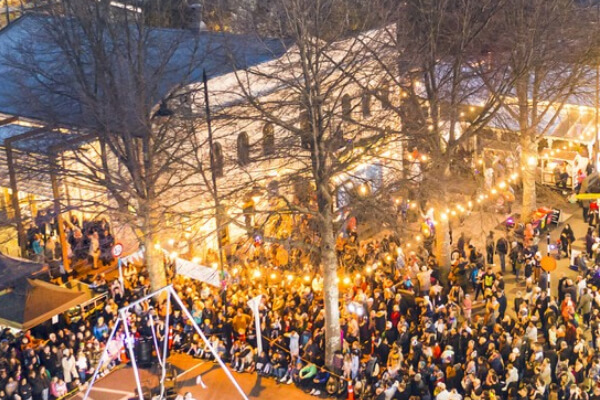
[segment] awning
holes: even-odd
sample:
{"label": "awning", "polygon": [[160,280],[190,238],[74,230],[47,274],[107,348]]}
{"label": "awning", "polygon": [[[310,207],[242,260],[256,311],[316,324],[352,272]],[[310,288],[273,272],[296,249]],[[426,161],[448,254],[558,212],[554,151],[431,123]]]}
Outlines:
{"label": "awning", "polygon": [[561,114],[560,122],[555,129],[549,129],[544,136],[545,138],[559,140],[564,140],[586,144],[590,144],[594,142],[594,116],[589,113],[583,112],[565,112]]}
{"label": "awning", "polygon": [[20,258],[12,257],[0,254],[0,289],[2,289],[13,286],[15,282],[23,280],[25,278],[30,278],[44,273],[48,271],[48,267],[46,264],[38,263],[28,260]]}
{"label": "awning", "polygon": [[75,306],[86,301],[88,297],[86,293],[76,291],[38,280],[28,279],[24,279],[15,286],[16,287],[0,297],[0,324],[17,329],[24,330],[30,329]]}
{"label": "awning", "polygon": [[543,159],[561,160],[564,161],[572,162],[578,157],[578,152],[574,151],[555,149],[550,149],[546,148],[541,151],[540,156]]}

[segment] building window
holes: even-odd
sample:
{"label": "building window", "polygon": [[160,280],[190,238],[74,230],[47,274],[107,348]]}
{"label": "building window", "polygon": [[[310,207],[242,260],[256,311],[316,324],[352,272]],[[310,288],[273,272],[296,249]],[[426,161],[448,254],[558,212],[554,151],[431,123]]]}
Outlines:
{"label": "building window", "polygon": [[345,143],[344,138],[344,134],[343,129],[341,125],[339,125],[336,129],[333,135],[332,142],[332,149],[334,150],[338,150],[343,147],[344,147]]}
{"label": "building window", "polygon": [[346,120],[350,120],[351,119],[352,107],[350,95],[346,94],[342,97],[341,103],[342,107],[342,118]]}
{"label": "building window", "polygon": [[299,118],[300,122],[300,126],[299,126],[301,133],[301,147],[306,150],[310,150],[312,147],[312,133],[310,119],[307,111],[302,111]]}
{"label": "building window", "polygon": [[223,176],[224,168],[224,160],[222,148],[221,144],[218,142],[214,142],[213,145],[214,168],[214,173],[216,177],[221,177]]}
{"label": "building window", "polygon": [[382,87],[379,91],[379,96],[381,104],[382,109],[388,109],[392,106],[391,105],[389,97],[389,88],[385,87]]}
{"label": "building window", "polygon": [[368,92],[364,92],[361,101],[363,118],[366,118],[371,116],[371,94]]}
{"label": "building window", "polygon": [[248,136],[245,131],[238,135],[237,142],[237,151],[238,163],[242,166],[247,165],[250,161],[250,153],[249,140]]}
{"label": "building window", "polygon": [[275,151],[275,137],[273,124],[267,122],[263,129],[263,152],[265,156],[273,155]]}

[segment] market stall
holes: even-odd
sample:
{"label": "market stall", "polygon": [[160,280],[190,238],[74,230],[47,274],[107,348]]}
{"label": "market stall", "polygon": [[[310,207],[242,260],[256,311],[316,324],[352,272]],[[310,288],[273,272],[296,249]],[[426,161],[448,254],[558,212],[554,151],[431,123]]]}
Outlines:
{"label": "market stall", "polygon": [[16,283],[14,287],[9,290],[4,291],[4,294],[0,296],[0,301],[3,305],[0,309],[0,325],[22,330],[30,329],[47,320],[87,300],[86,294],[72,289],[65,288],[38,280],[29,279],[25,279]]}
{"label": "market stall", "polygon": [[543,149],[540,154],[541,183],[546,185],[563,187],[569,190],[574,190],[578,183],[577,179],[578,173],[586,171],[589,159],[580,155],[578,151],[555,149]]}

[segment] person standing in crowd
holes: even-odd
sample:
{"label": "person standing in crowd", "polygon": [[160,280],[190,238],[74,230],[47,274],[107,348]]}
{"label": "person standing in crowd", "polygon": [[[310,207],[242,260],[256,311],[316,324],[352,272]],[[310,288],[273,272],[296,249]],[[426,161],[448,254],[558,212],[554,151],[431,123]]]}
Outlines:
{"label": "person standing in crowd", "polygon": [[490,231],[486,239],[486,256],[487,256],[486,260],[488,265],[493,265],[494,263],[495,246],[494,235],[493,231]]}
{"label": "person standing in crowd", "polygon": [[570,259],[571,253],[571,245],[575,240],[575,236],[573,231],[570,225],[566,224],[562,231],[560,236],[561,248],[562,252],[564,252],[566,257]]}
{"label": "person standing in crowd", "polygon": [[506,255],[508,254],[509,250],[508,241],[506,237],[504,235],[497,239],[496,246],[495,248],[499,258],[501,269],[502,272],[506,272]]}

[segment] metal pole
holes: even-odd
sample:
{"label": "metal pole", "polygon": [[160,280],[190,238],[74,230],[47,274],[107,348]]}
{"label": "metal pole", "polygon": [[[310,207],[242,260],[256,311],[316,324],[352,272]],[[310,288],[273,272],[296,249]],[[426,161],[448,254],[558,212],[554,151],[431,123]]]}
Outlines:
{"label": "metal pole", "polygon": [[215,205],[215,222],[216,226],[217,242],[219,253],[219,261],[222,280],[224,276],[223,246],[221,239],[221,231],[222,227],[221,214],[221,206],[218,192],[217,179],[215,171],[215,163],[214,148],[212,126],[210,107],[208,90],[207,77],[205,70],[203,70],[203,78],[204,90],[205,106],[207,126],[209,146],[209,152],[211,175],[212,184],[213,188],[212,192]]}
{"label": "metal pole", "polygon": [[169,316],[170,316],[171,308],[170,296],[167,296],[167,307],[165,321],[165,325],[163,348],[163,367],[161,379],[160,381],[161,385],[161,399],[164,395],[164,383],[166,376],[166,371],[168,351],[168,347],[170,324],[169,326],[170,321]]}
{"label": "metal pole", "polygon": [[58,170],[58,166],[56,158],[56,155],[51,155],[50,158],[51,167],[50,172],[51,182],[54,200],[54,212],[56,216],[56,221],[58,226],[59,238],[61,249],[63,265],[65,272],[70,272],[71,270],[69,263],[68,252],[68,244],[66,238],[64,227],[60,202],[60,194],[56,172]]}
{"label": "metal pole", "polygon": [[167,289],[171,294],[175,300],[179,305],[186,316],[209,349],[214,357],[240,394],[244,400],[249,400],[248,398],[231,373],[218,354],[212,345],[208,340],[200,328],[194,320],[191,314],[174,290],[172,286],[168,286]]}
{"label": "metal pole", "polygon": [[144,400],[144,398],[141,383],[134,350],[134,338],[130,334],[128,324],[128,320],[125,311],[129,309],[129,308],[123,308],[119,310],[120,317],[123,322],[125,334],[126,339],[125,340],[126,345],[129,351],[130,359],[131,361],[137,388],[139,400]]}
{"label": "metal pole", "polygon": [[[108,354],[108,346],[105,346],[99,361],[98,365],[96,366],[90,382],[88,384],[83,400],[87,399],[92,387],[96,380],[100,369],[103,365],[103,363],[106,359]],[[120,320],[118,317],[112,330],[108,338],[107,344],[113,339],[117,331]]]}

